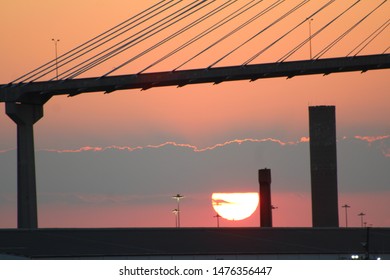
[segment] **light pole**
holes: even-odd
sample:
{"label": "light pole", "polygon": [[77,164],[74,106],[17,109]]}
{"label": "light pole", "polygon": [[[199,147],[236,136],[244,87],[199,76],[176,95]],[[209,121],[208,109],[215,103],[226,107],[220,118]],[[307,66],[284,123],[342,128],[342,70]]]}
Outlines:
{"label": "light pole", "polygon": [[217,212],[217,215],[213,216],[213,217],[217,219],[217,227],[219,228],[220,227],[219,220],[220,216],[221,217]]}
{"label": "light pole", "polygon": [[177,227],[180,228],[180,199],[182,199],[185,197],[179,194],[178,194],[174,196],[172,196],[172,198],[177,200]]}
{"label": "light pole", "polygon": [[312,59],[312,35],[311,24],[314,19],[312,18],[308,18],[307,21],[308,19],[309,27],[309,41],[310,55],[310,59]]}
{"label": "light pole", "polygon": [[366,214],[362,212],[357,215],[361,217],[361,227],[365,226],[364,225],[363,218]]}
{"label": "light pole", "polygon": [[178,225],[178,211],[179,213],[178,209],[173,209],[172,212],[175,216],[175,226],[177,229]]}
{"label": "light pole", "polygon": [[56,78],[58,81],[58,75],[59,77],[58,72],[58,42],[61,40],[57,39],[54,39],[53,37],[52,41],[54,42],[55,48],[55,55],[56,71]]}
{"label": "light pole", "polygon": [[345,208],[345,212],[346,224],[346,229],[348,226],[348,222],[347,213],[347,209],[351,207],[350,206],[346,204],[341,207],[344,208]]}

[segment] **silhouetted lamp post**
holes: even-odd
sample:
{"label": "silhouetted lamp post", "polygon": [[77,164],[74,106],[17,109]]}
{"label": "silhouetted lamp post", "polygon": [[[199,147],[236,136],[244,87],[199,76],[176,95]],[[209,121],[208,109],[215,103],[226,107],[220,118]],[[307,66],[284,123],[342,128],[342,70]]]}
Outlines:
{"label": "silhouetted lamp post", "polygon": [[310,59],[312,59],[312,37],[311,24],[314,19],[312,18],[308,18],[307,21],[308,19],[309,27],[309,41],[310,55]]}
{"label": "silhouetted lamp post", "polygon": [[58,72],[58,42],[61,40],[57,39],[54,39],[53,37],[52,41],[54,42],[55,48],[55,54],[56,70],[56,78],[58,81],[58,75],[59,77]]}
{"label": "silhouetted lamp post", "polygon": [[217,227],[219,228],[220,227],[219,220],[220,216],[221,217],[218,213],[214,216],[213,217],[217,219]]}
{"label": "silhouetted lamp post", "polygon": [[177,200],[177,227],[180,228],[180,200],[184,198],[185,197],[179,194],[178,194],[174,196],[172,196],[172,198]]}
{"label": "silhouetted lamp post", "polygon": [[172,212],[175,216],[175,226],[177,229],[178,225],[178,211],[179,213],[178,209],[173,209]]}
{"label": "silhouetted lamp post", "polygon": [[364,225],[363,218],[366,214],[362,212],[357,215],[361,217],[361,227],[365,226]]}
{"label": "silhouetted lamp post", "polygon": [[345,212],[346,224],[346,229],[348,226],[348,222],[347,213],[347,209],[351,207],[350,206],[346,204],[341,207],[344,208],[345,208]]}

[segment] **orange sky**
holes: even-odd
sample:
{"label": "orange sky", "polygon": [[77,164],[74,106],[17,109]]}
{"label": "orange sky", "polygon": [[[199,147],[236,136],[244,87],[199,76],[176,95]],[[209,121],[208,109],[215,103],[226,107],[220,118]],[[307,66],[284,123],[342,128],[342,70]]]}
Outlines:
{"label": "orange sky", "polygon": [[[156,88],[141,92],[137,90],[112,93],[108,95],[93,93],[70,98],[63,96],[52,98],[45,106],[45,116],[35,127],[35,144],[37,149],[77,149],[87,146],[135,146],[157,145],[169,141],[188,144],[203,148],[236,139],[252,139],[275,138],[286,142],[295,141],[308,136],[308,117],[307,106],[312,105],[335,105],[337,109],[337,137],[371,136],[390,135],[390,90],[389,70],[363,72],[298,77],[287,80],[283,78],[260,80],[251,83],[247,81],[223,83],[219,85],[196,85],[179,88]],[[7,83],[53,58],[54,52],[53,38],[59,38],[59,54],[74,47],[142,10],[156,1],[97,0],[93,1],[3,0],[0,5],[0,33],[2,37],[0,47],[0,84]],[[338,56],[353,48],[360,39],[384,22],[390,12],[390,3],[388,3],[357,32],[352,33],[343,44],[331,51],[327,56]],[[288,20],[273,33],[267,33],[263,39],[254,42],[222,64],[232,64],[242,61],[243,56],[272,38],[282,30],[299,20],[299,16],[306,15],[311,5],[322,1],[313,1],[299,15]],[[4,106],[0,106],[0,151],[15,148],[16,142],[15,126],[4,112]],[[306,27],[284,43],[273,49],[257,62],[277,60],[294,44],[307,37],[308,31]],[[293,216],[282,207],[275,215],[275,224],[309,226],[311,216]],[[364,1],[342,22],[348,27],[365,13],[382,1]],[[390,30],[386,30],[365,52],[365,54],[377,53],[385,50],[390,44]],[[312,42],[315,54],[329,38],[339,34],[344,30],[340,25],[336,25]],[[325,15],[316,17],[312,23],[313,32],[322,25],[331,13],[353,1],[336,1],[335,5]],[[211,57],[203,57],[189,66],[195,67],[207,63],[219,55],[220,50],[211,52]],[[75,223],[79,225],[88,225],[89,209],[85,207],[80,213],[85,221]],[[310,49],[306,47],[293,58],[306,60]],[[141,62],[122,70],[117,73],[130,73],[141,66]],[[61,216],[76,210],[62,210],[60,205],[54,210]],[[48,214],[42,214],[48,227],[54,224]],[[115,61],[106,65],[103,70],[109,71],[119,63]],[[286,1],[284,10],[301,1]],[[224,48],[238,41],[240,37],[234,37]],[[310,202],[306,196],[304,203],[294,203],[308,207]],[[285,201],[290,194],[279,194],[281,201]],[[112,222],[113,226],[127,225],[122,219],[119,223]],[[210,216],[205,225],[213,225],[214,221]],[[201,221],[190,223],[190,226],[202,226]],[[246,225],[256,225],[257,217],[250,221]],[[379,223],[385,225],[389,218],[383,217]],[[168,217],[159,226],[168,226]],[[98,69],[89,75],[103,74]],[[282,10],[277,10],[272,16],[280,15]],[[43,205],[41,209],[48,209],[53,205]],[[135,225],[143,226],[142,222],[136,220]],[[263,7],[273,1],[265,0]],[[64,219],[64,225],[73,225]],[[361,201],[362,197],[355,197],[355,201]],[[169,63],[160,66],[165,70]]]}

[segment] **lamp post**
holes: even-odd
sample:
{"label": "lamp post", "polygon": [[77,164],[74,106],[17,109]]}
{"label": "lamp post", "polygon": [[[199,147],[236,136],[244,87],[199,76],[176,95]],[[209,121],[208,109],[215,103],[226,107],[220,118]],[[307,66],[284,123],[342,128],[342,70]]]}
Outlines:
{"label": "lamp post", "polygon": [[58,75],[59,77],[58,72],[58,42],[61,40],[57,39],[54,39],[53,37],[52,41],[54,42],[55,50],[55,55],[56,71],[56,78],[58,81]]}
{"label": "lamp post", "polygon": [[363,218],[366,214],[362,212],[357,215],[361,217],[361,227],[365,226],[364,225]]}
{"label": "lamp post", "polygon": [[220,216],[221,217],[218,213],[214,216],[213,217],[217,219],[217,227],[219,228],[220,227],[219,220]]}
{"label": "lamp post", "polygon": [[348,226],[348,222],[347,213],[347,209],[351,207],[350,206],[346,204],[341,207],[344,208],[345,208],[345,212],[346,224],[346,229]]}
{"label": "lamp post", "polygon": [[172,212],[175,216],[175,226],[177,229],[178,225],[178,211],[179,213],[178,209],[173,209]]}
{"label": "lamp post", "polygon": [[178,194],[174,196],[172,196],[172,198],[177,200],[177,227],[180,228],[180,200],[184,198],[185,197],[179,194]]}
{"label": "lamp post", "polygon": [[309,41],[310,55],[310,59],[312,59],[312,31],[311,24],[314,19],[312,18],[308,18],[307,20],[309,24]]}

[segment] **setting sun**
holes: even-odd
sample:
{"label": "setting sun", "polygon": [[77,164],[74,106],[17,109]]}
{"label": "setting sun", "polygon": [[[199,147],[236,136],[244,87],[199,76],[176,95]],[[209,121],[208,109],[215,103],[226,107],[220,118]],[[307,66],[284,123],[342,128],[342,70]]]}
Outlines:
{"label": "setting sun", "polygon": [[258,193],[255,192],[251,193],[212,193],[212,204],[215,211],[222,217],[228,220],[241,220],[245,219],[249,217],[253,214],[257,207],[259,203],[259,197]]}

